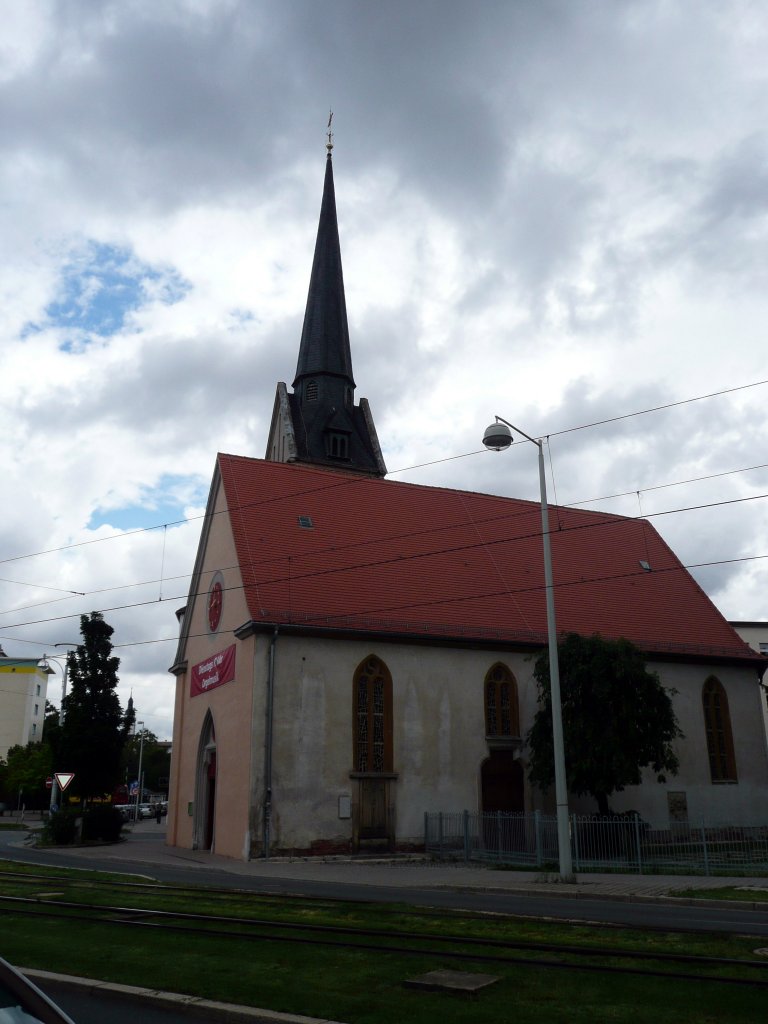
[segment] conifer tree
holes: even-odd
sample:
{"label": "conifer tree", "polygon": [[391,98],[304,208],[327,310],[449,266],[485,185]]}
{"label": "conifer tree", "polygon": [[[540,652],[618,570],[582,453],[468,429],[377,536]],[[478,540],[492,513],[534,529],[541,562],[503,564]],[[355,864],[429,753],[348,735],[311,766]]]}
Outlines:
{"label": "conifer tree", "polygon": [[64,718],[58,739],[56,770],[75,773],[69,792],[85,800],[110,794],[118,781],[121,754],[127,735],[129,725],[123,713],[117,693],[119,658],[112,654],[111,637],[114,631],[99,612],[81,616],[82,643],[67,655],[70,691],[64,701]]}

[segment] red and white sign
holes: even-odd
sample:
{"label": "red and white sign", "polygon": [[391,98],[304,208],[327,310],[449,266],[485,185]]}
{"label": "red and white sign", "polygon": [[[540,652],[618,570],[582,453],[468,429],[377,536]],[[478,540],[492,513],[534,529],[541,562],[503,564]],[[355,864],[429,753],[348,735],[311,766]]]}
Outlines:
{"label": "red and white sign", "polygon": [[63,792],[70,784],[74,778],[74,773],[55,773],[55,778],[61,792]]}
{"label": "red and white sign", "polygon": [[53,777],[47,777],[46,780],[45,784],[48,789],[52,788],[53,784]]}
{"label": "red and white sign", "polygon": [[193,666],[191,670],[190,689],[191,697],[203,694],[214,688],[229,682],[235,678],[235,658],[236,646],[234,644],[224,650]]}

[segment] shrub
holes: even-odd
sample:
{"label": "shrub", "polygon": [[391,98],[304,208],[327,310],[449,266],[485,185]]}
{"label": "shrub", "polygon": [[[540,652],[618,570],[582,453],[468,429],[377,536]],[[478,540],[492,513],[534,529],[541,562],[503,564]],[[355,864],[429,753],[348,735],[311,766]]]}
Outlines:
{"label": "shrub", "polygon": [[100,840],[108,842],[115,842],[119,840],[123,824],[123,818],[119,811],[110,804],[92,805],[84,812],[82,836],[84,840]]}
{"label": "shrub", "polygon": [[42,836],[44,845],[69,845],[74,843],[77,835],[77,813],[69,810],[62,810],[51,814],[43,829]]}

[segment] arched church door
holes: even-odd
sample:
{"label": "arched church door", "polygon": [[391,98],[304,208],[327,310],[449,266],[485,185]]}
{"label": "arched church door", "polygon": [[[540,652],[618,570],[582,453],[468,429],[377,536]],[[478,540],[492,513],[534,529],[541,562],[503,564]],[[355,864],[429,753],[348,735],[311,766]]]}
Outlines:
{"label": "arched church door", "polygon": [[216,740],[213,719],[209,711],[206,716],[201,732],[198,754],[194,808],[194,829],[193,848],[198,849],[213,850],[215,838],[215,827],[217,756]]}
{"label": "arched church door", "polygon": [[524,774],[521,762],[515,758],[513,750],[493,750],[483,764],[481,770],[482,808],[484,814],[500,812],[507,813],[521,813],[525,811],[524,794]]}
{"label": "arched church door", "polygon": [[524,774],[522,765],[510,749],[493,750],[483,764],[481,770],[482,810],[482,835],[485,848],[499,853],[517,848],[524,841],[521,829],[521,819],[502,818],[504,814],[516,814],[524,812]]}

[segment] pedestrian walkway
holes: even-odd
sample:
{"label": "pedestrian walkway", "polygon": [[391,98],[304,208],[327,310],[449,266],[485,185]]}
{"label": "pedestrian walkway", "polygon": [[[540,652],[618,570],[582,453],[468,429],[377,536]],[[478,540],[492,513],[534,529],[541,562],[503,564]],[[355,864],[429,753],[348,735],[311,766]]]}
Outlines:
{"label": "pedestrian walkway", "polygon": [[[686,889],[713,889],[732,885],[768,895],[768,877],[726,877],[720,876],[593,873],[579,873],[575,884],[563,884],[556,876],[534,871],[511,870],[461,862],[437,862],[424,857],[275,857],[265,860],[238,861],[207,852],[172,847],[165,845],[165,822],[159,826],[152,820],[133,824],[125,842],[108,846],[67,848],[67,853],[86,863],[111,861],[134,864],[137,872],[150,871],[153,865],[193,867],[199,869],[202,882],[209,869],[232,874],[233,880],[239,876],[262,877],[266,879],[305,880],[364,885],[374,887],[495,891],[528,895],[541,894],[573,899],[610,899],[628,901],[649,900],[666,901]],[[768,904],[756,901],[754,908],[768,912]],[[747,902],[738,906],[747,909],[753,904]]]}

